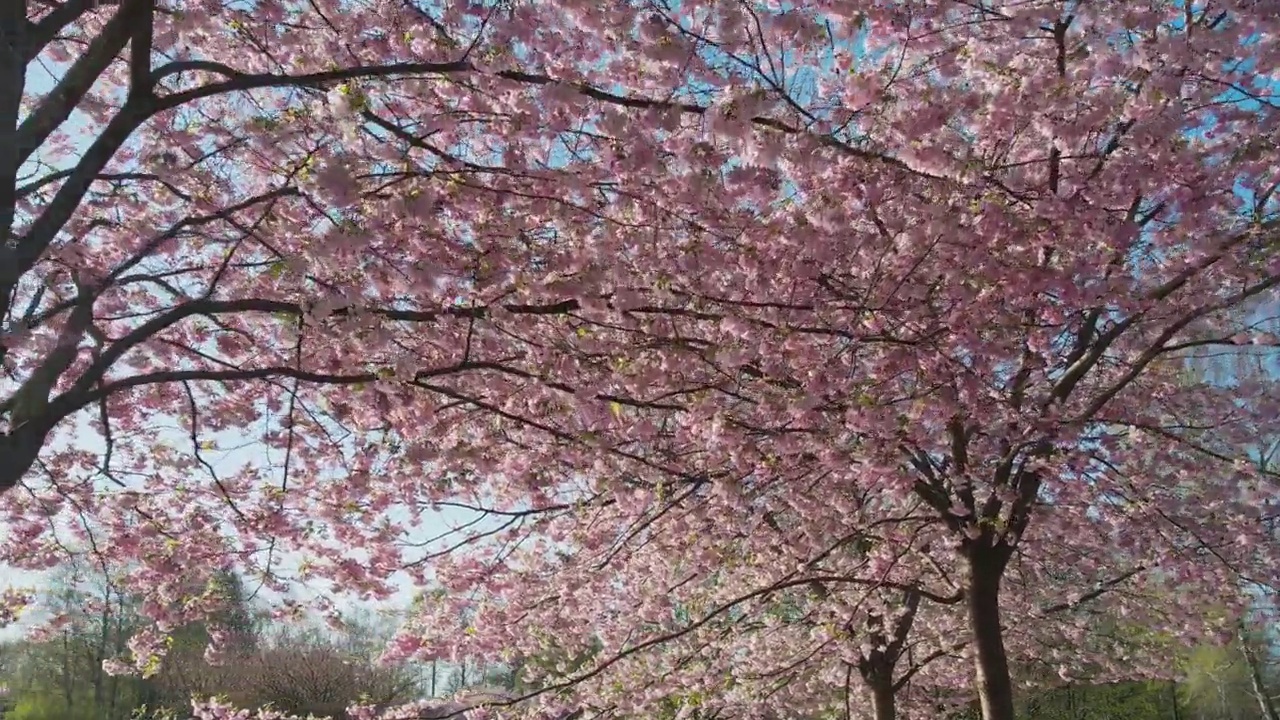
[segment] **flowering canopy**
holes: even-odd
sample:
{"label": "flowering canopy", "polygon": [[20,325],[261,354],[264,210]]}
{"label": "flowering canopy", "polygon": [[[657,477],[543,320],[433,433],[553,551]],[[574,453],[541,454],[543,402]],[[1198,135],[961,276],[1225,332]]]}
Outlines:
{"label": "flowering canopy", "polygon": [[[1120,626],[1197,634],[1206,610],[1242,604],[1241,582],[1270,583],[1276,566],[1267,513],[1276,477],[1250,460],[1278,405],[1264,375],[1239,373],[1218,384],[1187,377],[1187,357],[1221,348],[1260,357],[1276,342],[1264,320],[1278,282],[1275,77],[1280,12],[1253,0],[957,2],[943,0],[407,3],[396,0],[66,3],[6,3],[7,52],[0,60],[0,307],[3,311],[0,465],[6,562],[35,569],[57,561],[68,542],[129,566],[160,631],[210,610],[191,580],[234,565],[286,585],[286,554],[307,556],[299,572],[375,598],[388,596],[399,571],[452,592],[408,627],[393,652],[529,653],[602,644],[590,665],[552,683],[602,712],[641,710],[663,699],[754,714],[780,702],[851,712],[858,673],[880,713],[887,697],[963,693],[970,661],[988,720],[1012,713],[1010,660],[1051,657],[1061,673],[1115,673],[1146,641],[1090,637],[1089,602]],[[422,519],[448,502],[501,521],[442,552],[419,550]],[[133,643],[140,666],[164,649],[160,632]],[[460,610],[473,619],[463,632],[441,636]],[[1043,649],[1055,634],[1078,651]]]}

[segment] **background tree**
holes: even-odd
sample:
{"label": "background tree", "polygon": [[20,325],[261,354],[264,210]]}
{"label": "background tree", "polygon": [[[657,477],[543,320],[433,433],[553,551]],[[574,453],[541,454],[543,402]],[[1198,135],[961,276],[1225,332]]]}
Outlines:
{"label": "background tree", "polygon": [[186,712],[193,696],[208,696],[225,692],[230,681],[228,666],[234,666],[253,656],[265,627],[260,608],[255,608],[249,601],[242,578],[233,573],[222,572],[214,575],[202,592],[215,598],[217,608],[209,613],[206,620],[187,624],[169,633],[165,654],[148,686],[149,692],[144,704],[153,709],[161,708],[177,712]]}
{"label": "background tree", "polygon": [[417,699],[421,686],[417,673],[397,668],[381,668],[350,648],[350,644],[327,641],[315,633],[282,632],[252,653],[239,657],[216,694],[223,694],[238,706],[254,708],[268,705],[298,716],[343,717],[350,706],[363,703],[378,706],[399,705]]}
{"label": "background tree", "polygon": [[[242,580],[231,574],[212,588],[224,598],[223,609],[211,615],[209,623],[176,629],[164,661],[147,677],[108,675],[103,662],[125,652],[133,631],[145,623],[135,599],[111,595],[110,586],[81,569],[69,568],[61,576],[63,580],[42,597],[44,607],[63,613],[58,628],[41,641],[25,641],[12,646],[0,682],[9,689],[10,716],[27,720],[110,720],[188,712],[192,697],[225,696],[248,708],[272,706],[302,715],[343,717],[348,706],[362,702],[385,706],[398,705],[417,699],[421,690],[420,670],[412,667],[380,667],[378,636],[385,638],[396,625],[373,618],[352,620],[341,633],[316,627],[271,626],[259,619],[245,597]],[[210,627],[234,633],[222,646],[223,656],[214,664],[206,659]]]}
{"label": "background tree", "polygon": [[11,648],[12,662],[7,665],[4,680],[9,692],[9,717],[36,719],[73,718],[116,720],[129,717],[134,708],[147,702],[156,692],[151,682],[140,678],[114,677],[104,671],[103,662],[126,650],[127,641],[141,625],[134,599],[122,593],[111,577],[96,573],[91,565],[80,564],[62,567],[42,598],[44,607],[57,616],[56,624],[38,640],[18,643]]}

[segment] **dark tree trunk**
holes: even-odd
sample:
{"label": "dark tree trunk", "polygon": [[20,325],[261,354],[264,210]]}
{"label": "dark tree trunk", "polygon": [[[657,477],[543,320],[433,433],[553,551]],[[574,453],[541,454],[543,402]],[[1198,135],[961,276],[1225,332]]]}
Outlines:
{"label": "dark tree trunk", "polygon": [[875,683],[871,688],[872,694],[873,714],[875,720],[896,720],[896,698],[891,681]]}
{"label": "dark tree trunk", "polygon": [[1005,649],[999,599],[1001,577],[1005,562],[997,553],[1004,548],[976,549],[970,556],[970,584],[966,598],[969,624],[975,647],[975,684],[978,694],[983,720],[1015,720],[1013,690],[1008,659]]}

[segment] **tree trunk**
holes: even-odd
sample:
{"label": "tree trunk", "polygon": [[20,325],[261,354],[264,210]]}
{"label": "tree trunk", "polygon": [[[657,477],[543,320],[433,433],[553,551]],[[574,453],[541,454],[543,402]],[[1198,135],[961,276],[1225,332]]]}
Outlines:
{"label": "tree trunk", "polygon": [[1280,716],[1267,690],[1261,671],[1259,659],[1250,644],[1250,639],[1247,634],[1242,628],[1238,635],[1241,651],[1249,670],[1252,690],[1265,720],[1280,720]]}
{"label": "tree trunk", "polygon": [[70,631],[64,631],[62,635],[62,666],[61,671],[63,687],[62,686],[63,695],[69,709],[74,707],[74,685],[71,664]]}
{"label": "tree trunk", "polygon": [[98,641],[94,658],[94,669],[92,678],[93,692],[93,701],[95,710],[99,710],[104,706],[105,690],[104,685],[108,677],[102,669],[102,663],[107,658],[106,654],[111,622],[111,603],[110,586],[105,591],[104,605],[99,618],[100,624]]}
{"label": "tree trunk", "polygon": [[871,686],[874,720],[896,720],[896,698],[891,681],[885,682],[877,682]]}
{"label": "tree trunk", "polygon": [[983,720],[1015,720],[1012,685],[1008,660],[1003,639],[999,600],[999,594],[1003,563],[996,558],[984,557],[991,549],[975,550],[970,559],[970,585],[966,596],[969,624],[975,647],[975,678]]}

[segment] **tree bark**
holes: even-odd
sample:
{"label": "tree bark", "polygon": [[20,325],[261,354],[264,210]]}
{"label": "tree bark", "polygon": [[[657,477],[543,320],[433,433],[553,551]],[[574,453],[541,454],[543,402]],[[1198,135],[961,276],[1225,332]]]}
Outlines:
{"label": "tree bark", "polygon": [[1268,720],[1280,720],[1280,716],[1267,690],[1257,655],[1250,643],[1250,639],[1242,627],[1238,635],[1241,651],[1250,672],[1251,687],[1264,718]]}
{"label": "tree bark", "polygon": [[873,714],[875,720],[896,720],[896,698],[891,680],[876,683],[871,687],[872,695]]}
{"label": "tree bark", "polygon": [[1000,585],[1004,564],[999,557],[990,557],[991,547],[970,553],[970,584],[966,598],[969,624],[975,647],[975,678],[983,720],[1014,720],[1013,691],[1009,665],[1004,642],[999,600]]}

